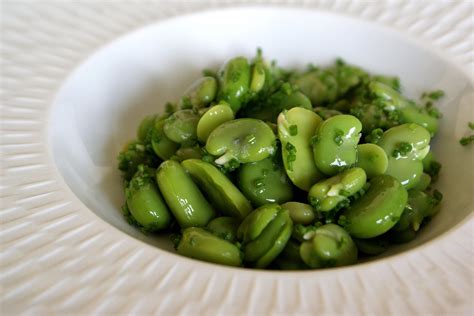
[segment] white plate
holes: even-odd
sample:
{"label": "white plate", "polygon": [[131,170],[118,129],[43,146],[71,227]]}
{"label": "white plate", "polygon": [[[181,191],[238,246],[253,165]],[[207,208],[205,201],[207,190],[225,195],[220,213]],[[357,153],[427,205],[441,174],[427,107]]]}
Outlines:
{"label": "white plate", "polygon": [[[27,29],[30,36],[25,39],[18,30],[26,27],[18,21],[35,15],[36,10],[12,6],[6,41],[7,108],[2,116],[2,160],[2,188],[2,271],[3,299],[8,311],[74,311],[190,313],[203,312],[239,313],[302,312],[378,312],[409,313],[454,311],[469,312],[472,308],[467,294],[472,293],[472,242],[472,220],[467,219],[473,208],[473,186],[472,149],[459,146],[456,141],[467,131],[466,121],[472,121],[472,80],[456,65],[471,66],[472,46],[452,42],[457,65],[428,45],[421,45],[408,36],[375,24],[329,13],[286,9],[237,9],[192,15],[149,26],[114,42],[95,54],[77,69],[62,86],[51,108],[51,102],[65,74],[73,70],[71,60],[78,45],[88,55],[97,44],[80,45],[69,36],[73,29],[72,16],[86,14],[89,21],[103,17],[86,7],[53,6],[52,20]],[[202,68],[215,66],[237,53],[252,56],[257,46],[262,46],[265,54],[287,66],[302,66],[307,62],[328,63],[338,56],[372,71],[399,75],[408,95],[415,97],[425,89],[444,88],[448,95],[441,105],[445,116],[435,149],[443,163],[443,174],[439,185],[445,195],[444,210],[414,242],[396,249],[388,255],[410,248],[414,250],[367,264],[332,270],[305,272],[268,272],[226,268],[183,258],[147,244],[163,246],[163,242],[144,237],[124,222],[117,209],[122,199],[114,158],[125,140],[132,137],[139,120],[146,113],[156,112],[165,101],[176,99]],[[382,19],[392,15],[392,24],[397,25],[410,14],[419,19],[409,30],[420,30],[437,16],[440,21],[446,18],[460,20],[458,27],[439,33],[426,29],[433,38],[463,38],[469,18],[460,5],[447,14],[439,13],[440,4],[419,11],[401,6],[385,12],[381,6],[362,7],[357,14]],[[126,24],[126,12],[116,11],[106,26],[115,35],[113,26]],[[59,51],[48,49],[47,32],[63,36]],[[78,33],[82,42],[97,39],[94,29],[83,27]],[[129,6],[136,16],[146,12]],[[123,232],[145,241],[141,243]]]}

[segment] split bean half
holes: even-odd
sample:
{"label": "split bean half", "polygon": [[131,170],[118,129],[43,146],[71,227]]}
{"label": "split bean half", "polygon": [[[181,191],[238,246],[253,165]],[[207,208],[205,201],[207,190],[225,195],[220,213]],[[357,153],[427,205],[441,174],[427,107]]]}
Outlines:
{"label": "split bean half", "polygon": [[182,166],[188,171],[193,179],[203,191],[213,205],[222,213],[236,218],[240,220],[246,217],[249,212],[252,211],[252,207],[250,203],[247,199],[229,179],[213,165],[198,159],[190,159],[182,162]]}
{"label": "split bean half", "polygon": [[362,123],[357,118],[351,115],[338,115],[329,118],[318,125],[317,129],[313,138],[313,146],[314,160],[317,168],[325,174],[330,175],[334,175],[343,170],[354,165],[357,161],[357,145],[361,136]]}
{"label": "split bean half", "polygon": [[186,172],[179,162],[168,160],[161,164],[157,171],[156,177],[159,188],[168,206],[182,228],[195,226],[200,227],[207,225],[210,220],[214,218],[216,214],[214,209],[204,197],[190,176]]}
{"label": "split bean half", "polygon": [[370,186],[366,194],[356,201],[347,209],[342,212],[347,224],[344,227],[351,236],[362,239],[375,237],[381,235],[386,232],[396,224],[403,212],[407,202],[408,196],[407,191],[399,181],[393,177],[388,175],[382,175],[373,178],[370,182]]}
{"label": "split bean half", "polygon": [[319,124],[323,121],[317,114],[307,109],[296,107],[287,111],[283,111],[278,117],[278,133],[282,148],[282,154],[284,166],[287,174],[291,181],[298,187],[303,190],[309,190],[312,184],[321,179],[323,175],[318,169],[314,161],[311,144],[311,140]]}
{"label": "split bean half", "polygon": [[226,122],[220,125],[209,134],[206,145],[206,150],[212,155],[220,157],[214,161],[221,166],[233,160],[239,163],[246,163],[260,161],[275,153],[275,136],[270,127],[261,120],[246,118],[242,118]]}

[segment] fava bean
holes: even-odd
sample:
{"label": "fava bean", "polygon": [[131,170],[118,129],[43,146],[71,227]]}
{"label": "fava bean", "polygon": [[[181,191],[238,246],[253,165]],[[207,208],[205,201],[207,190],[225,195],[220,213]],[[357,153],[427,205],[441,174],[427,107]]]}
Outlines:
{"label": "fava bean", "polygon": [[239,227],[238,232],[238,237],[244,241],[242,245],[245,261],[257,268],[264,268],[274,260],[282,251],[290,238],[293,224],[289,215],[288,210],[285,210],[276,204],[267,204],[251,212],[244,220]]}
{"label": "fava bean", "polygon": [[317,168],[324,173],[328,175],[333,175],[355,164],[357,160],[357,145],[361,136],[360,132],[362,128],[360,121],[356,117],[349,115],[339,115],[331,117],[320,124],[317,129],[313,138],[313,146],[314,160]]}
{"label": "fava bean", "polygon": [[182,110],[175,112],[165,120],[163,130],[166,136],[171,140],[177,143],[183,143],[195,140],[197,137],[197,126],[199,119],[197,113],[192,110]]}
{"label": "fava bean", "polygon": [[127,200],[127,205],[130,212],[133,217],[145,231],[152,232],[161,230],[168,227],[171,222],[171,215],[156,186],[153,176],[153,170],[143,165],[139,165],[138,170],[132,178],[127,187],[125,193]]}
{"label": "fava bean", "polygon": [[210,76],[205,76],[195,81],[186,91],[180,102],[180,107],[183,109],[188,109],[190,108],[199,109],[204,107],[211,103],[215,99],[217,92],[217,83],[216,79]]}
{"label": "fava bean", "polygon": [[265,66],[263,62],[264,61],[259,60],[255,62],[255,63],[252,67],[251,74],[250,91],[254,93],[257,93],[262,90],[265,84]]}
{"label": "fava bean", "polygon": [[358,158],[356,166],[362,168],[366,173],[368,178],[371,178],[375,176],[384,174],[386,172],[388,165],[388,159],[386,154],[384,150],[380,146],[369,143],[364,144],[360,144],[357,146]]}
{"label": "fava bean", "polygon": [[274,122],[282,111],[291,109],[296,107],[303,108],[310,110],[312,109],[311,102],[304,94],[298,91],[293,90],[289,85],[283,85],[280,89],[269,97],[266,103],[260,104],[249,109],[246,109],[245,114],[246,116],[266,121]]}
{"label": "fava bean", "polygon": [[292,82],[302,91],[303,95],[304,94],[310,99],[313,106],[317,106],[323,104],[327,102],[332,102],[336,99],[337,93],[337,85],[336,78],[329,72],[322,71],[318,70],[314,70],[306,73],[300,76]]}
{"label": "fava bean", "polygon": [[197,136],[200,141],[206,142],[209,135],[214,129],[225,122],[230,121],[234,119],[234,114],[231,108],[226,104],[218,104],[218,105],[211,107],[208,111],[203,114],[198,123],[197,128]]}
{"label": "fava bean", "polygon": [[241,254],[237,246],[228,241],[224,240],[201,228],[195,227],[190,227],[183,230],[183,233],[180,241],[176,249],[179,254],[192,258],[215,263],[232,266],[241,266]]}
{"label": "fava bean", "polygon": [[179,149],[179,144],[172,141],[166,136],[163,130],[165,123],[165,118],[156,118],[153,128],[150,133],[151,143],[153,150],[157,156],[164,160],[170,159],[175,153]]}
{"label": "fava bean", "polygon": [[246,217],[248,213],[253,209],[250,203],[246,198],[228,178],[215,167],[211,164],[197,159],[190,159],[182,162],[182,166],[189,172],[193,179],[205,193],[208,198],[211,202],[221,212],[229,216],[231,216],[241,220]]}
{"label": "fava bean", "polygon": [[197,145],[196,146],[188,147],[182,147],[175,152],[175,159],[181,162],[188,159],[200,159],[203,157],[203,153],[201,148]]}
{"label": "fava bean", "polygon": [[219,79],[220,91],[218,99],[227,102],[235,113],[241,108],[243,102],[248,98],[250,81],[250,67],[248,61],[245,57],[237,57],[228,61],[219,72]]}
{"label": "fava bean", "polygon": [[281,253],[275,260],[276,265],[279,269],[284,270],[305,270],[309,268],[302,260],[300,256],[300,245],[296,242],[290,239]]}
{"label": "fava bean", "polygon": [[311,111],[303,108],[296,107],[281,113],[278,117],[278,133],[282,146],[282,156],[285,169],[288,176],[293,183],[299,188],[307,191],[314,183],[323,177],[323,174],[319,171],[314,162],[311,144],[311,139],[322,120],[318,115]]}
{"label": "fava bean", "polygon": [[428,174],[424,173],[422,173],[418,182],[418,183],[413,186],[412,190],[424,191],[425,190],[430,186],[431,182],[431,178]]}
{"label": "fava bean", "polygon": [[207,201],[181,165],[177,161],[167,160],[161,164],[157,171],[156,177],[159,188],[168,206],[182,228],[194,226],[206,226],[210,220],[215,217],[215,211]]}
{"label": "fava bean", "polygon": [[402,186],[398,180],[391,176],[387,175],[382,175],[373,178],[370,182],[370,186],[366,194],[352,204],[348,209],[344,210],[342,214],[346,219],[345,229],[351,236],[362,239],[371,238],[381,235],[386,232],[396,224],[400,218],[406,205],[408,196],[406,189]]}
{"label": "fava bean", "polygon": [[386,171],[386,175],[391,175],[397,179],[404,185],[406,189],[411,189],[418,183],[423,172],[423,166],[422,161],[429,151],[430,133],[424,128],[415,124],[404,124],[388,129],[377,144],[384,149],[388,157],[388,167]]}
{"label": "fava bean", "polygon": [[382,253],[386,251],[386,250],[389,245],[388,240],[385,238],[379,237],[381,238],[361,239],[353,238],[354,243],[355,243],[359,251],[360,252],[369,255],[377,255]]}
{"label": "fava bean", "polygon": [[405,98],[397,91],[393,89],[389,86],[380,82],[374,81],[369,84],[369,88],[375,95],[383,100],[388,104],[384,107],[390,110],[398,110],[401,115],[401,121],[407,123],[414,123],[427,129],[430,133],[432,135],[436,134],[439,125],[437,117],[430,116],[425,109],[417,107],[414,103],[409,101]]}
{"label": "fava bean", "polygon": [[351,168],[330,178],[314,184],[309,191],[308,195],[308,199],[313,207],[318,211],[324,212],[328,212],[334,209],[342,202],[347,201],[349,197],[353,195],[363,188],[366,182],[366,174],[364,170],[360,168]]}
{"label": "fava bean", "polygon": [[288,210],[291,218],[294,224],[309,225],[315,221],[315,215],[312,206],[304,203],[296,202],[287,202],[283,204],[282,203],[281,207]]}
{"label": "fava bean", "polygon": [[260,120],[246,118],[244,119],[238,119],[226,122],[220,125],[209,134],[206,145],[206,150],[212,155],[220,157],[214,161],[221,166],[233,160],[242,163],[256,162],[264,159],[275,152],[275,136],[269,126]]}
{"label": "fava bean", "polygon": [[125,181],[129,181],[133,176],[136,172],[139,165],[142,164],[152,167],[156,168],[160,160],[155,156],[149,153],[145,143],[138,141],[132,141],[124,146],[124,148],[119,154],[117,158],[118,162],[118,169],[122,172],[122,176]]}
{"label": "fava bean", "polygon": [[406,207],[401,216],[399,221],[392,229],[392,231],[401,232],[406,230],[409,228],[416,232],[418,231],[424,219],[432,214],[433,210],[439,202],[434,199],[431,196],[424,192],[416,190],[410,190],[408,193],[408,202]]}
{"label": "fava bean", "polygon": [[343,114],[343,113],[337,110],[324,107],[315,107],[314,110],[323,120],[325,120],[329,118],[334,116]]}
{"label": "fava bean", "polygon": [[345,265],[354,264],[357,260],[357,248],[349,234],[340,226],[333,224],[327,224],[318,228],[309,238],[309,240],[303,242],[300,247],[300,255],[302,259],[309,267],[314,268],[336,267]]}
{"label": "fava bean", "polygon": [[282,167],[280,162],[277,161],[276,157],[270,157],[259,161],[241,165],[238,172],[238,185],[244,194],[252,203],[256,207],[269,203],[275,203],[279,204],[291,200],[293,196],[293,188]]}
{"label": "fava bean", "polygon": [[149,131],[153,126],[158,115],[154,114],[145,117],[141,122],[137,130],[137,137],[139,141],[145,142],[148,135]]}
{"label": "fava bean", "polygon": [[237,232],[239,225],[239,221],[232,217],[218,217],[208,222],[207,229],[214,234],[223,239],[232,242],[237,242]]}

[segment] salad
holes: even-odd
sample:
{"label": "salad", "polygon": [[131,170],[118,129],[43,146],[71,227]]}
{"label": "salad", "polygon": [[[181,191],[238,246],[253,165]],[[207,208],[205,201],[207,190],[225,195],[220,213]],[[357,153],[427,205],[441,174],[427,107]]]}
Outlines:
{"label": "salad", "polygon": [[240,56],[230,59],[218,71],[206,70],[184,93],[177,103],[167,103],[164,112],[145,117],[138,127],[136,139],[126,144],[118,158],[118,167],[122,174],[126,202],[122,208],[126,220],[147,234],[169,235],[178,253],[188,257],[225,265],[253,268],[288,269],[315,269],[355,264],[360,258],[381,254],[391,245],[411,241],[439,210],[442,194],[433,188],[441,167],[430,149],[430,143],[438,131],[441,114],[433,104],[444,95],[440,90],[422,94],[418,103],[403,96],[399,78],[373,74],[339,59],[329,67],[310,65],[303,71],[285,69],[265,60],[260,50],[252,60]]}

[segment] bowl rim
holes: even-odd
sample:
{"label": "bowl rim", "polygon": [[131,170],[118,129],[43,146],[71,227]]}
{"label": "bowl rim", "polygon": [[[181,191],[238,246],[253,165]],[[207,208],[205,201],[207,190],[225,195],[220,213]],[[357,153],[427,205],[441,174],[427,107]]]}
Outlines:
{"label": "bowl rim", "polygon": [[[175,17],[152,23],[134,30],[124,33],[112,41],[98,48],[72,70],[55,93],[52,104],[49,108],[48,121],[51,121],[52,112],[57,105],[57,98],[64,87],[74,75],[85,63],[104,51],[131,37],[148,32],[154,28],[163,27],[163,25],[178,23],[182,20],[186,20],[190,18],[201,18],[207,15],[211,16],[226,13],[232,13],[236,11],[247,12],[245,11],[267,12],[269,8],[274,11],[279,13],[304,14],[310,15],[319,14],[328,15],[379,28],[405,40],[419,49],[432,54],[463,75],[467,82],[474,88],[474,74],[469,74],[457,63],[450,59],[446,53],[438,49],[428,42],[421,43],[416,37],[408,33],[405,34],[393,27],[366,20],[360,17],[348,15],[338,12],[329,12],[315,9],[311,10],[306,9],[282,7],[272,5],[268,6],[241,6],[207,10],[183,14]],[[230,267],[185,257],[175,253],[161,249],[126,233],[109,223],[80,201],[84,210],[88,211],[98,218],[107,226],[111,227],[128,238],[146,245],[163,255],[174,256],[178,259],[183,259],[193,264],[200,263],[224,270],[243,271],[253,273],[292,274],[303,274],[352,269],[363,269],[368,266],[380,264],[385,264],[388,260],[399,259],[404,256],[408,256],[415,252],[447,238],[454,232],[470,222],[473,218],[474,210],[460,221],[441,234],[426,241],[419,245],[401,252],[363,262],[359,262],[353,265],[326,269],[292,270],[280,270],[254,269],[239,267]],[[47,133],[47,148],[53,162],[51,127],[49,125]],[[55,163],[54,168],[58,177],[62,180],[61,185],[65,187],[74,195]]]}
{"label": "bowl rim", "polygon": [[[470,214],[440,235],[435,237],[412,249],[405,250],[400,253],[350,266],[318,270],[294,271],[257,270],[241,268],[228,267],[187,258],[171,252],[163,250],[131,236],[120,230],[97,215],[82,202],[75,195],[66,183],[55,163],[52,151],[49,123],[59,93],[70,78],[85,62],[107,47],[136,33],[143,32],[148,28],[155,27],[164,23],[169,23],[194,16],[238,10],[261,10],[296,11],[314,14],[316,12],[323,14],[335,15],[384,28],[387,32],[394,32],[418,46],[422,45],[423,49],[435,55],[464,76],[472,87],[474,80],[474,72],[467,70],[473,67],[472,63],[463,64],[457,59],[453,60],[446,50],[442,50],[432,42],[425,39],[420,40],[409,28],[402,30],[395,27],[381,24],[381,20],[368,21],[361,15],[345,13],[340,9],[336,12],[318,9],[298,8],[274,6],[249,6],[242,6],[203,10],[157,21],[148,21],[139,28],[119,34],[112,40],[91,50],[87,48],[87,57],[78,63],[73,61],[67,71],[67,76],[63,78],[63,72],[55,76],[60,78],[59,84],[56,82],[48,86],[48,95],[42,102],[47,104],[40,112],[44,119],[41,123],[41,127],[34,131],[34,139],[42,142],[41,153],[46,155],[39,162],[47,167],[47,176],[54,181],[54,191],[62,194],[63,201],[67,200],[69,204],[61,207],[61,211],[68,207],[73,208],[82,222],[82,227],[91,224],[97,229],[106,231],[109,240],[116,238],[126,239],[119,242],[131,250],[142,249],[150,255],[156,255],[157,259],[168,263],[175,261],[189,269],[195,269],[205,273],[210,278],[214,275],[244,275],[254,277],[258,275],[259,279],[265,281],[276,278],[281,280],[290,278],[302,282],[308,279],[309,273],[313,276],[317,277],[322,275],[331,277],[348,273],[356,274],[364,270],[368,271],[383,266],[388,263],[399,263],[409,257],[420,256],[435,244],[447,243],[454,238],[460,230],[468,230],[474,221],[472,205]],[[11,181],[11,173],[5,172],[13,168],[2,164],[0,170],[6,173],[5,183]],[[22,192],[18,197],[29,197],[37,195],[38,191],[32,190],[28,193]],[[16,195],[21,184],[14,183],[12,191]],[[28,211],[34,203],[28,203],[21,210]],[[15,204],[1,196],[6,206]],[[9,247],[4,255],[13,254],[13,247]],[[37,180],[41,180],[41,173],[33,173]],[[59,236],[64,236],[66,232],[54,232]],[[66,10],[62,13],[66,16],[72,14]],[[2,116],[2,123],[10,119]],[[38,300],[45,305],[46,300]],[[470,52],[472,55],[473,49],[471,44]],[[82,276],[78,273],[76,280]],[[430,21],[437,21],[433,17]],[[6,289],[13,287],[7,285]],[[85,45],[94,46],[89,43]],[[20,279],[19,275],[15,276]]]}

